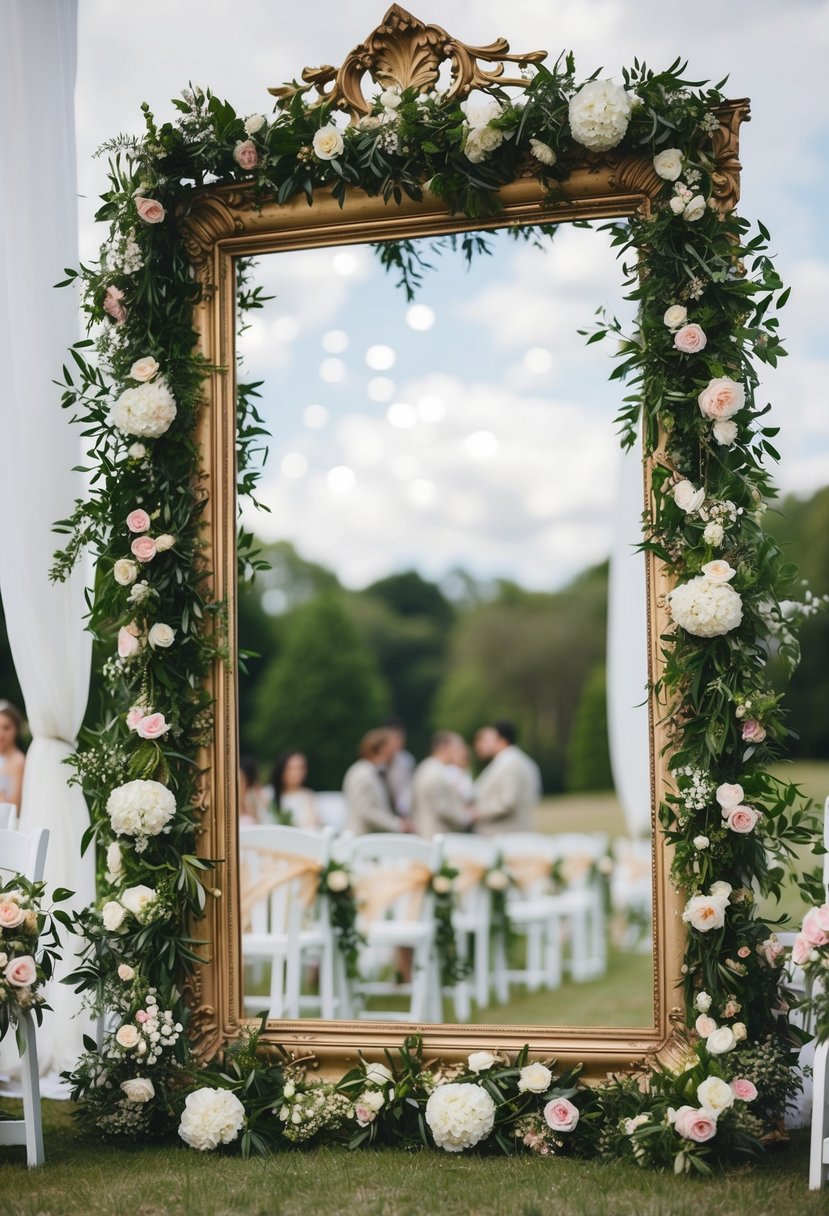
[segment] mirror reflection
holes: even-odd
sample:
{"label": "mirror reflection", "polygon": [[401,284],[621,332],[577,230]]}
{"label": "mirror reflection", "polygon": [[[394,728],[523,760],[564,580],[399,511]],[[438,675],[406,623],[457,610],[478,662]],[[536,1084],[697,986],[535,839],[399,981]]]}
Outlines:
{"label": "mirror reflection", "polygon": [[434,266],[410,303],[369,247],[308,250],[264,258],[253,274],[269,298],[242,335],[243,380],[258,382],[268,442],[258,511],[243,522],[260,538],[264,568],[239,594],[241,772],[239,807],[245,1010],[251,1016],[586,1027],[652,1025],[651,859],[644,559],[635,553],[642,494],[639,462],[622,467],[612,421],[619,394],[606,384],[606,356],[579,337],[599,297],[618,312],[618,268],[601,233],[564,227],[549,249],[501,236],[467,269],[459,252],[421,253]]}

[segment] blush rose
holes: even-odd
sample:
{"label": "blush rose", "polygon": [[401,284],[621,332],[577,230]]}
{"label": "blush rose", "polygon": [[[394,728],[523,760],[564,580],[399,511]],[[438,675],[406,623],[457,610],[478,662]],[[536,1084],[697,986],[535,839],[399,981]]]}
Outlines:
{"label": "blush rose", "polygon": [[157,200],[143,196],[139,196],[136,200],[136,206],[139,217],[144,223],[151,224],[161,223],[165,219],[166,211],[162,204]]}
{"label": "blush rose", "polygon": [[136,559],[142,563],[146,563],[150,561],[155,557],[157,550],[156,541],[147,535],[143,535],[136,538],[131,545],[131,551]]}

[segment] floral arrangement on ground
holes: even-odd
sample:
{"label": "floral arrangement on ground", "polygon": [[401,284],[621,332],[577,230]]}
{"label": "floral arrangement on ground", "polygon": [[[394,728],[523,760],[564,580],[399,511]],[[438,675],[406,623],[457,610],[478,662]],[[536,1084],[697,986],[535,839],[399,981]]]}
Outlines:
{"label": "floral arrangement on ground", "polygon": [[[784,712],[765,671],[770,650],[794,666],[798,620],[820,604],[785,602],[794,578],[761,520],[774,491],[767,466],[777,455],[758,395],[758,363],[773,367],[783,354],[776,312],[788,296],[768,255],[768,231],[716,206],[712,140],[722,88],[688,81],[679,62],[659,74],[636,62],[618,84],[597,75],[580,82],[568,57],[528,69],[520,96],[491,86],[476,100],[390,88],[378,93],[371,114],[349,126],[306,87],[294,86],[271,115],[242,116],[210,93],[193,87],[174,102],[178,119],[158,125],[145,104],[145,135],[110,142],[110,186],[97,217],[109,228],[97,265],[67,271],[66,283],[79,283],[91,335],[71,348],[61,397],[89,440],[90,493],[59,527],[68,535],[52,574],[63,579],[87,546],[98,559],[89,623],[99,643],[104,689],[101,726],[85,738],[73,761],[91,808],[90,842],[100,850],[103,896],[77,919],[87,950],[72,980],[116,1026],[100,1047],[93,1044],[71,1077],[82,1120],[98,1135],[168,1135],[179,1119],[184,1140],[203,1149],[241,1137],[245,1147],[331,1136],[359,1144],[418,1139],[455,1151],[478,1143],[554,1154],[590,1141],[643,1163],[702,1169],[756,1148],[758,1134],[781,1114],[791,1090],[776,1074],[773,1103],[753,1079],[787,1070],[798,1036],[787,1019],[783,950],[756,899],[779,891],[792,852],[815,839],[815,823],[796,790],[768,773],[787,736]],[[647,1080],[620,1078],[587,1092],[572,1074],[554,1081],[550,1064],[500,1061],[454,1073],[424,1069],[414,1045],[404,1045],[389,1077],[368,1064],[334,1085],[308,1082],[299,1063],[257,1060],[254,1038],[229,1050],[225,1065],[199,1076],[188,1053],[182,985],[199,960],[189,928],[218,890],[209,865],[194,849],[202,798],[195,756],[211,732],[211,705],[203,680],[213,661],[228,658],[222,605],[211,600],[201,530],[206,505],[194,437],[207,367],[196,352],[192,315],[200,293],[179,234],[197,186],[233,181],[280,203],[326,189],[342,202],[348,191],[419,199],[427,190],[460,214],[485,221],[499,211],[499,187],[530,171],[548,187],[551,215],[571,164],[621,149],[648,156],[665,188],[649,213],[608,224],[640,314],[634,335],[606,316],[588,340],[617,339],[621,356],[612,377],[627,386],[619,421],[625,446],[642,430],[646,455],[654,454],[654,512],[645,544],[674,579],[660,688],[669,711],[674,789],[660,809],[662,827],[674,849],[673,877],[686,899],[685,999],[692,1040],[679,1073],[652,1065]],[[238,389],[239,494],[255,496],[257,454],[264,434],[253,384]],[[414,245],[379,246],[380,256],[411,293],[425,268]],[[238,285],[241,317],[263,302],[246,271]],[[244,573],[257,569],[251,536],[241,534],[238,553]],[[486,248],[486,235],[462,237],[466,257]]]}

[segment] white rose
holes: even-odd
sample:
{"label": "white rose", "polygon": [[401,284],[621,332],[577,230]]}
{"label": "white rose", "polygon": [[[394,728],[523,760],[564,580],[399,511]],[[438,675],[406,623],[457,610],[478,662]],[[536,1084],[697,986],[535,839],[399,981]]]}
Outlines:
{"label": "white rose", "polygon": [[105,903],[102,910],[102,919],[105,929],[109,932],[116,932],[122,925],[126,914],[125,910],[119,902],[112,900]]}
{"label": "white rose", "polygon": [[695,999],[694,1003],[697,1010],[703,1013],[707,1013],[710,1009],[712,1002],[712,997],[704,990],[698,993]]}
{"label": "white rose", "polygon": [[549,1068],[538,1061],[525,1066],[519,1072],[518,1088],[519,1092],[544,1093],[549,1089],[552,1082],[552,1074]]}
{"label": "white rose", "polygon": [[675,195],[670,198],[669,205],[672,212],[677,215],[681,214],[685,208],[685,203],[682,197]]}
{"label": "white rose", "polygon": [[151,356],[146,356],[135,361],[130,370],[130,378],[139,382],[144,383],[152,381],[158,372],[160,364]]}
{"label": "white rose", "polygon": [[733,784],[727,783],[723,783],[717,788],[715,796],[718,803],[723,810],[730,810],[743,804],[745,796],[743,786],[737,783]]}
{"label": "white rose", "polygon": [[128,454],[132,459],[139,460],[144,459],[148,453],[144,443],[136,442],[128,446]]}
{"label": "white rose", "polygon": [[378,1090],[366,1090],[358,1099],[358,1103],[366,1107],[370,1110],[376,1113],[383,1107],[385,1100],[383,1093]]}
{"label": "white rose", "polygon": [[695,195],[687,204],[684,208],[684,217],[687,222],[696,222],[705,214],[706,208],[706,201],[702,195]]}
{"label": "white rose", "polygon": [[330,124],[318,129],[313,138],[313,149],[317,157],[322,160],[332,160],[338,157],[344,150],[344,142],[340,131],[334,126]]}
{"label": "white rose", "polygon": [[731,447],[737,439],[738,431],[738,425],[731,419],[721,419],[713,423],[712,431],[715,441],[721,446]]}
{"label": "white rose", "polygon": [[123,1081],[120,1086],[126,1097],[130,1102],[139,1103],[145,1103],[151,1100],[155,1095],[154,1085],[149,1078],[134,1078]]}
{"label": "white rose", "polygon": [[229,1144],[237,1138],[245,1119],[245,1109],[238,1097],[227,1089],[214,1089],[205,1087],[188,1094],[178,1131],[179,1136],[190,1146],[200,1151],[214,1150],[219,1144]]}
{"label": "white rose", "polygon": [[135,970],[128,964],[123,963],[119,965],[117,972],[119,979],[125,982],[130,982],[135,976]]}
{"label": "white rose", "polygon": [[175,636],[176,631],[168,625],[159,621],[151,627],[148,634],[148,642],[152,648],[167,648],[172,646]]}
{"label": "white rose", "polygon": [[401,104],[402,99],[399,90],[393,87],[385,90],[381,93],[379,99],[384,108],[390,110],[396,110]]}
{"label": "white rose", "polygon": [[694,847],[699,851],[703,851],[709,847],[710,841],[708,837],[704,835],[698,835],[693,840]]}
{"label": "white rose", "polygon": [[675,330],[681,328],[685,323],[687,319],[687,309],[682,305],[674,304],[667,309],[663,317],[664,324],[671,330]]}
{"label": "white rose", "polygon": [[123,1048],[130,1051],[138,1045],[140,1036],[136,1027],[128,1023],[124,1023],[118,1030],[115,1037],[118,1044]]}
{"label": "white rose", "polygon": [[674,148],[660,151],[653,159],[654,170],[660,178],[669,181],[675,181],[681,176],[683,159],[681,150]]}
{"label": "white rose", "polygon": [[704,542],[714,548],[718,547],[722,544],[724,537],[724,528],[719,522],[711,521],[706,526],[703,532],[703,538]]}
{"label": "white rose", "polygon": [[616,146],[623,138],[627,130],[632,106],[630,97],[625,89],[609,80],[594,80],[585,84],[569,102],[569,124],[573,140],[594,151],[606,151]]}
{"label": "white rose", "polygon": [[710,1076],[699,1085],[697,1091],[697,1100],[702,1108],[715,1118],[732,1105],[734,1101],[734,1094],[729,1084],[717,1076]]}
{"label": "white rose", "polygon": [[469,1055],[468,1060],[468,1066],[470,1071],[476,1074],[487,1070],[494,1067],[500,1063],[499,1059],[491,1053],[486,1051],[479,1051]]}
{"label": "white rose", "polygon": [[139,919],[155,901],[157,897],[156,891],[144,885],[139,884],[124,891],[121,896],[121,902],[124,908]]}
{"label": "white rose", "polygon": [[718,559],[709,562],[702,566],[701,571],[710,581],[716,584],[722,584],[730,582],[736,573],[736,571],[727,561]]}
{"label": "white rose", "polygon": [[677,586],[666,596],[673,621],[693,636],[702,637],[712,637],[723,636],[739,626],[742,620],[742,598],[727,582],[720,583],[712,582],[704,574]]}
{"label": "white rose", "polygon": [[265,117],[260,114],[255,114],[250,116],[245,120],[244,127],[245,133],[250,136],[256,134],[264,125],[266,121]]}
{"label": "white rose", "polygon": [[555,164],[557,160],[557,155],[554,149],[544,142],[535,138],[531,138],[529,142],[532,155],[544,165],[551,166]]}
{"label": "white rose", "polygon": [[504,142],[504,132],[491,126],[473,127],[468,132],[464,146],[464,153],[471,163],[480,163],[490,153],[496,149]]}
{"label": "white rose", "polygon": [[157,552],[164,552],[172,548],[175,544],[175,537],[165,533],[160,535],[156,539],[156,548]]}
{"label": "white rose", "polygon": [[425,1118],[437,1146],[449,1152],[460,1152],[477,1144],[493,1130],[495,1115],[495,1105],[489,1093],[481,1086],[471,1083],[449,1083],[436,1088],[427,1101]]}
{"label": "white rose", "polygon": [[737,1041],[732,1029],[726,1026],[721,1026],[706,1038],[706,1047],[710,1055],[725,1054],[733,1049]]}
{"label": "white rose", "polygon": [[725,922],[725,912],[728,901],[722,899],[714,894],[693,896],[689,899],[682,914],[682,920],[700,932],[706,932],[716,929],[722,928]]}
{"label": "white rose", "polygon": [[711,895],[716,898],[723,899],[727,901],[733,890],[732,885],[724,881],[720,880],[712,884],[709,890]]}
{"label": "white rose", "polygon": [[673,488],[673,498],[677,506],[688,514],[694,514],[705,501],[705,492],[704,488],[697,489],[688,479],[682,479]]}
{"label": "white rose", "polygon": [[394,1076],[388,1067],[381,1063],[377,1062],[373,1062],[365,1064],[365,1070],[366,1080],[375,1085],[383,1086],[394,1081]]}
{"label": "white rose", "polygon": [[109,422],[123,433],[144,438],[157,438],[166,433],[178,414],[176,404],[163,376],[159,375],[154,381],[124,390],[110,408]]}
{"label": "white rose", "polygon": [[510,884],[510,880],[508,875],[503,869],[495,869],[488,872],[485,879],[486,886],[492,891],[499,892],[506,890]]}
{"label": "white rose", "polygon": [[134,582],[137,576],[138,570],[138,564],[130,559],[120,559],[115,562],[113,569],[113,576],[116,582],[122,586],[128,586]]}

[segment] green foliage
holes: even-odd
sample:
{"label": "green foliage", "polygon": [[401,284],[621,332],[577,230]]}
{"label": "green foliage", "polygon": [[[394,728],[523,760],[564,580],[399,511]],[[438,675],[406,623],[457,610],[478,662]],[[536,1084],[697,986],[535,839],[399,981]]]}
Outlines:
{"label": "green foliage", "polygon": [[572,792],[613,789],[613,781],[609,750],[607,708],[606,670],[602,665],[593,668],[583,686],[568,745],[567,760],[567,791]]}
{"label": "green foliage", "polygon": [[310,779],[316,789],[339,789],[344,773],[356,757],[356,748],[362,733],[377,725],[387,707],[387,695],[371,655],[354,628],[340,595],[326,594],[295,608],[286,622],[279,655],[266,670],[258,688],[255,720],[258,755],[274,758],[279,752],[300,751],[308,756]]}

